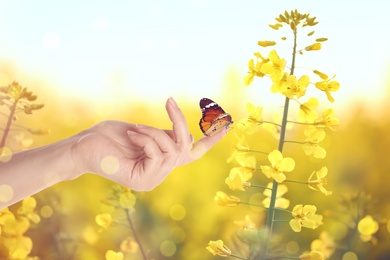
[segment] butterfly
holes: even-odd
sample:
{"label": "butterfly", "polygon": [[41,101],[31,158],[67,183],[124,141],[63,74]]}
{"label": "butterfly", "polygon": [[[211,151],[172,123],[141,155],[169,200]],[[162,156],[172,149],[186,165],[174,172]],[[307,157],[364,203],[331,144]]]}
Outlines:
{"label": "butterfly", "polygon": [[229,127],[229,125],[233,123],[231,115],[227,113],[215,102],[207,98],[202,98],[199,103],[202,113],[202,117],[199,122],[199,125],[201,130],[205,136],[211,136],[224,127]]}

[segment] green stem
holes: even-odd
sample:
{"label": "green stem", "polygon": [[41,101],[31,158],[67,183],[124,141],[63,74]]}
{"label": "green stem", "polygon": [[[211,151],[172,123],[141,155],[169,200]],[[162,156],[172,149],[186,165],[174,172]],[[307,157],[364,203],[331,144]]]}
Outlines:
{"label": "green stem", "polygon": [[295,183],[308,185],[310,183],[308,182],[296,180],[286,180],[283,182],[286,182]]}
{"label": "green stem", "polygon": [[147,260],[147,257],[145,251],[143,247],[140,239],[133,223],[131,219],[129,209],[125,209],[126,217],[131,229],[135,239],[140,249],[140,251],[144,260]]}
{"label": "green stem", "polygon": [[17,99],[16,98],[12,105],[10,109],[10,114],[9,114],[7,122],[5,127],[4,130],[2,138],[0,142],[0,148],[3,148],[5,145],[7,137],[9,133],[12,122],[12,120],[14,116],[16,109],[17,104],[19,100]]}
{"label": "green stem", "polygon": [[259,185],[251,184],[251,187],[260,188],[261,189],[265,189],[272,190],[272,188],[269,188],[265,186],[261,185]]}
{"label": "green stem", "polygon": [[[274,179],[272,190],[269,209],[267,213],[266,225],[268,234],[267,235],[267,239],[265,244],[264,242],[263,254],[268,255],[269,244],[271,240],[274,219],[276,198],[278,187],[278,183]],[[287,120],[289,108],[289,103],[290,99],[286,96],[285,101],[283,115],[281,126],[280,138],[279,141],[278,150],[282,153],[285,140],[285,136],[287,127]],[[296,56],[297,40],[297,29],[293,30],[294,38],[294,42],[292,55],[292,59],[290,75],[294,74]],[[261,259],[264,255],[259,255]]]}

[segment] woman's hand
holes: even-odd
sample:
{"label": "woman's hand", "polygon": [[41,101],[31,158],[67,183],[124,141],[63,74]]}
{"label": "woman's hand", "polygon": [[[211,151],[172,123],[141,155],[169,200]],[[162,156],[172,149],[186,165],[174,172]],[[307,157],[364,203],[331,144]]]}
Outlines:
{"label": "woman's hand", "polygon": [[119,121],[104,121],[80,133],[77,143],[74,147],[75,152],[73,158],[76,165],[81,164],[81,171],[96,173],[104,177],[138,191],[147,191],[152,189],[159,185],[168,175],[174,168],[191,162],[200,158],[204,154],[224,136],[228,130],[223,129],[212,136],[203,138],[194,143],[193,138],[189,132],[187,123],[183,114],[173,98],[169,98],[166,103],[166,108],[169,117],[172,122],[172,130],[163,130],[149,126],[143,125],[137,125]]}

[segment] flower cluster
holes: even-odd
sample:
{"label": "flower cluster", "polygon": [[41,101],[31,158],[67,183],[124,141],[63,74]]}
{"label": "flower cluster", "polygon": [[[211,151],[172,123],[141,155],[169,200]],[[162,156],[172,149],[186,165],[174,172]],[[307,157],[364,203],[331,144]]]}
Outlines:
{"label": "flower cluster", "polygon": [[0,246],[3,250],[0,250],[0,259],[27,259],[33,247],[33,242],[29,236],[28,238],[25,234],[32,224],[36,224],[40,222],[40,216],[35,212],[36,204],[36,200],[32,197],[28,197],[22,201],[22,205],[17,210],[16,214],[13,213],[7,208],[0,210]]}
{"label": "flower cluster", "polygon": [[[284,151],[284,145],[288,144],[301,146],[302,151],[305,155],[320,159],[326,158],[326,151],[322,143],[326,137],[327,129],[334,131],[334,127],[338,126],[339,122],[332,108],[328,108],[319,113],[315,110],[319,107],[319,99],[313,96],[306,98],[309,93],[313,93],[312,88],[324,94],[329,103],[335,102],[334,94],[340,87],[334,76],[330,77],[326,74],[316,69],[309,71],[312,75],[304,74],[296,75],[298,55],[310,52],[321,50],[322,44],[328,38],[321,37],[313,39],[314,31],[309,31],[306,35],[313,42],[303,47],[298,45],[298,33],[311,28],[317,24],[316,17],[293,10],[279,15],[276,19],[276,23],[268,26],[275,30],[279,30],[287,25],[288,30],[292,31],[292,56],[288,66],[288,60],[280,56],[276,49],[270,50],[266,56],[261,52],[255,52],[254,57],[248,61],[248,73],[244,80],[246,86],[253,84],[256,78],[269,78],[271,82],[270,92],[284,97],[284,108],[282,118],[277,120],[266,120],[263,116],[264,107],[248,103],[246,106],[249,116],[238,122],[239,142],[234,147],[234,151],[228,161],[236,161],[240,166],[232,168],[225,182],[231,190],[245,192],[255,189],[263,189],[264,200],[259,204],[248,203],[235,196],[218,191],[215,200],[219,206],[229,206],[251,205],[265,208],[267,217],[264,228],[257,229],[251,225],[250,232],[257,230],[257,238],[263,237],[262,242],[254,240],[257,246],[250,243],[251,239],[246,239],[246,243],[250,244],[250,251],[246,257],[234,256],[229,248],[225,246],[222,240],[210,241],[207,249],[214,255],[235,257],[241,259],[255,259],[255,255],[261,258],[273,257],[284,257],[270,251],[276,247],[272,233],[273,227],[277,222],[288,223],[293,232],[300,232],[302,228],[315,229],[323,224],[323,216],[317,213],[317,207],[313,205],[296,204],[290,212],[290,201],[284,197],[288,191],[288,183],[305,184],[310,190],[320,192],[325,195],[329,195],[333,192],[326,190],[328,169],[325,165],[320,170],[307,172],[307,180],[293,179],[297,163],[291,156],[287,156]],[[278,141],[278,147],[269,151],[255,150],[256,143],[247,144],[245,140],[245,135],[256,135],[262,128],[271,131]],[[289,140],[286,133],[293,125],[301,126],[305,139],[301,140]],[[298,257],[302,259],[324,259],[325,252],[313,248],[311,252],[304,252]],[[261,178],[260,172],[265,178],[273,181],[265,186],[256,184],[252,181],[253,177]],[[276,46],[278,42],[270,40],[263,40],[258,42],[259,46],[265,48]],[[298,113],[294,120],[290,109],[296,103]],[[290,213],[291,219],[281,218],[285,213]],[[373,227],[365,229],[368,233],[372,231]],[[287,41],[288,37],[284,36],[281,41]],[[265,159],[263,154],[268,155]]]}
{"label": "flower cluster", "polygon": [[[120,260],[124,259],[125,254],[141,254],[142,259],[147,259],[146,254],[144,250],[136,229],[131,218],[131,214],[135,212],[135,205],[137,200],[135,194],[130,189],[120,185],[113,185],[109,191],[109,194],[102,201],[103,204],[110,209],[109,212],[104,212],[96,215],[95,220],[96,224],[100,227],[100,232],[115,226],[126,226],[132,231],[132,235],[123,240],[120,245],[120,251],[118,252],[111,250],[107,250],[105,257],[106,260]],[[118,213],[124,215],[125,221],[118,217]]]}
{"label": "flower cluster", "polygon": [[[10,132],[12,129],[12,123],[17,120],[16,114],[21,112],[28,115],[33,113],[33,111],[38,110],[44,107],[44,104],[39,104],[33,103],[38,97],[35,95],[25,87],[23,87],[18,83],[14,81],[10,85],[0,87],[0,107],[3,106],[7,108],[6,113],[0,113],[0,116],[7,116],[6,122],[4,127],[0,125],[0,130],[4,130],[0,142],[0,156],[5,155],[10,155],[3,158],[2,160],[10,160],[12,151],[23,149],[27,148],[33,142],[30,140],[26,140],[23,134],[14,137],[14,144],[10,147],[6,146],[6,142]],[[46,134],[50,131],[48,129],[38,128],[30,128],[19,126],[26,130],[30,134],[37,135]]]}

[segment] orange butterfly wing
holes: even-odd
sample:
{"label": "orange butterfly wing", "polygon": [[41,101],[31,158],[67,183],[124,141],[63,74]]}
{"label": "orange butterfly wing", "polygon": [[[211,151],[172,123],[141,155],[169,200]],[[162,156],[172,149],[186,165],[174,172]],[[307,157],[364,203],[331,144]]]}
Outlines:
{"label": "orange butterfly wing", "polygon": [[211,100],[206,98],[200,99],[200,107],[202,111],[202,117],[199,123],[201,131],[207,136],[211,136],[224,127],[228,127],[232,123],[232,119],[230,115],[223,110],[218,104]]}

